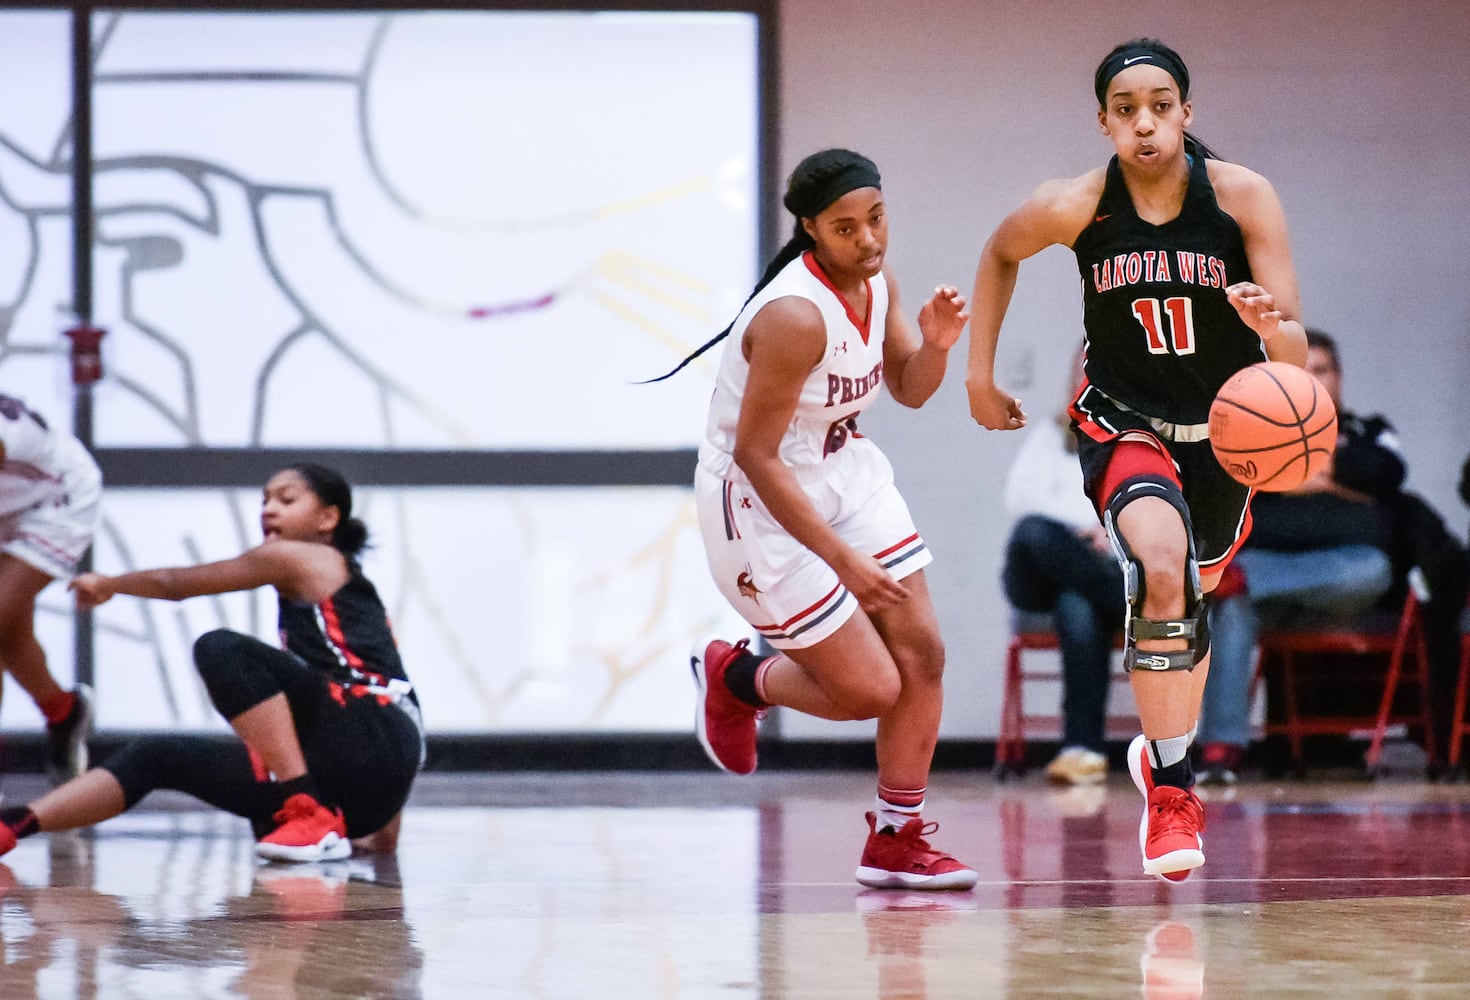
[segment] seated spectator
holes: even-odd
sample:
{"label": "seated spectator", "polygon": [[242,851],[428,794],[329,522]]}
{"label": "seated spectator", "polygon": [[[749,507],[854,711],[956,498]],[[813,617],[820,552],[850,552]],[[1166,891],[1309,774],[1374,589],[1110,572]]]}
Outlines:
{"label": "seated spectator", "polygon": [[[1468,506],[1470,506],[1470,455],[1467,455],[1466,461],[1462,467],[1458,490],[1462,501]],[[1470,535],[1467,535],[1467,541],[1470,541]]]}
{"label": "seated spectator", "polygon": [[[1425,541],[1438,518],[1422,499],[1402,490],[1407,468],[1392,425],[1381,415],[1361,416],[1343,408],[1340,358],[1334,339],[1321,331],[1308,330],[1308,370],[1322,382],[1337,407],[1340,425],[1337,447],[1330,468],[1292,492],[1257,494],[1252,504],[1253,530],[1234,561],[1235,572],[1214,592],[1211,607],[1212,660],[1198,732],[1200,782],[1234,783],[1250,736],[1249,699],[1256,642],[1262,629],[1289,628],[1349,618],[1376,606],[1395,611],[1402,602],[1412,570],[1432,576],[1440,602],[1464,602],[1463,558],[1458,559],[1459,577],[1426,550],[1452,539]],[[1453,688],[1453,664],[1435,665],[1444,652],[1431,652],[1431,675],[1436,701],[1448,704],[1438,693]]]}
{"label": "seated spectator", "polygon": [[[1094,508],[1084,493],[1082,475],[1065,408],[1053,420],[1037,422],[1027,434],[1009,472],[1005,490],[1006,507],[1015,520],[1007,545],[1002,580],[1007,599],[1016,610],[1052,614],[1059,642],[1062,665],[1062,750],[1046,767],[1047,778],[1058,784],[1086,785],[1104,782],[1108,771],[1104,733],[1114,635],[1121,626],[1124,608],[1121,571]],[[1079,350],[1073,369],[1073,386],[1080,384],[1082,356]]]}

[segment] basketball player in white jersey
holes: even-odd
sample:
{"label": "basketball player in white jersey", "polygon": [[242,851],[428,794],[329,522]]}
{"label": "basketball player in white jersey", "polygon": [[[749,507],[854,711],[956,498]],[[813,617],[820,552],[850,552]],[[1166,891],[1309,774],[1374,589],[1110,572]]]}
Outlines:
{"label": "basketball player in white jersey", "polygon": [[13,397],[0,393],[0,669],[10,674],[31,697],[47,720],[48,774],[58,784],[81,773],[87,766],[86,743],[92,720],[91,691],[85,684],[66,691],[53,678],[34,630],[36,596],[54,579],[71,580],[97,529],[101,488],[101,472],[84,446],[72,436],[49,429],[44,419]]}
{"label": "basketball player in white jersey", "polygon": [[896,286],[884,266],[888,227],[878,171],[869,159],[835,148],[811,155],[794,170],[783,203],[797,218],[794,237],[777,255],[733,324],[691,358],[727,335],[695,479],[697,507],[711,570],[721,592],[778,655],[760,658],[742,641],[701,640],[690,660],[701,696],[695,730],[711,759],[728,773],[749,774],[756,768],[756,718],[773,704],[834,720],[877,719],[878,795],[856,880],[874,888],[970,889],[978,874],[928,843],[921,811],[941,716],[944,650],[922,568],[931,560],[881,451],[858,431],[857,417],[885,387],[905,406],[920,407],[937,389],[967,317],[964,300],[953,287],[940,287],[919,313],[919,335],[901,313]]}

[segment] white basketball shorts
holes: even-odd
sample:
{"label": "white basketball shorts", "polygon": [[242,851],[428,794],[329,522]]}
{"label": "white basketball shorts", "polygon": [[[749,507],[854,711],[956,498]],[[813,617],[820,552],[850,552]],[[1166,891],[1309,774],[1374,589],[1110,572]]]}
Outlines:
{"label": "white basketball shorts", "polygon": [[25,509],[0,517],[0,551],[13,556],[58,580],[69,580],[75,575],[77,566],[93,540],[100,517],[101,477],[96,465],[83,452],[86,462],[78,461],[69,469],[56,493]]}
{"label": "white basketball shorts", "polygon": [[[751,486],[715,477],[700,468],[695,475],[696,506],[711,573],[723,596],[773,648],[809,648],[832,634],[859,608],[856,599],[840,581],[832,568],[777,524]],[[933,561],[893,480],[892,466],[879,449],[865,438],[855,438],[818,466],[798,470],[798,480],[815,509],[850,546],[877,559],[899,580]]]}

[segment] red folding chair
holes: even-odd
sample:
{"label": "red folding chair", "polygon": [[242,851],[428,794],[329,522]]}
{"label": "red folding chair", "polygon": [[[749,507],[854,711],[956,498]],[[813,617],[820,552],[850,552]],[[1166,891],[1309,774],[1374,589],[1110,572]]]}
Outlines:
{"label": "red folding chair", "polygon": [[[1370,730],[1370,744],[1363,761],[1370,775],[1378,766],[1389,727],[1405,724],[1422,726],[1429,758],[1436,759],[1427,655],[1417,599],[1411,591],[1397,616],[1367,614],[1349,623],[1269,631],[1261,634],[1255,684],[1261,684],[1270,672],[1277,672],[1282,706],[1277,720],[1268,712],[1264,734],[1286,736],[1290,748],[1293,767],[1297,774],[1305,773],[1304,739],[1313,735],[1349,735]],[[1347,711],[1314,714],[1303,710],[1302,699],[1303,687],[1316,679],[1342,686],[1356,683],[1377,694],[1377,712],[1370,714]],[[1302,663],[1303,656],[1333,657],[1330,669],[1313,671]],[[1402,696],[1406,683],[1416,688],[1413,708],[1404,708]]]}
{"label": "red folding chair", "polygon": [[[1026,770],[1025,746],[1028,736],[1061,738],[1062,720],[1059,714],[1040,714],[1026,710],[1027,685],[1033,683],[1049,683],[1060,687],[1062,676],[1059,659],[1051,656],[1046,667],[1038,668],[1029,666],[1027,654],[1033,652],[1058,653],[1060,648],[1052,616],[1044,613],[1018,612],[1012,615],[1010,639],[1007,648],[999,735],[996,746],[994,773],[997,778],[1024,774]],[[1107,724],[1110,735],[1130,736],[1140,730],[1137,716],[1109,714]],[[1110,674],[1113,681],[1126,680],[1126,675],[1116,670]],[[1122,649],[1121,634],[1114,649]]]}
{"label": "red folding chair", "polygon": [[1448,754],[1449,769],[1452,774],[1458,769],[1464,736],[1470,727],[1465,717],[1467,690],[1470,686],[1470,604],[1467,604],[1460,617],[1460,654]]}

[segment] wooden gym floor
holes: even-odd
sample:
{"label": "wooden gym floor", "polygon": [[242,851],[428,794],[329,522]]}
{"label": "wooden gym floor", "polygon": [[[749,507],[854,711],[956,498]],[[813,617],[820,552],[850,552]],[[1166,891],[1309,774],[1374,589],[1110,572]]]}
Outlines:
{"label": "wooden gym floor", "polygon": [[[397,857],[300,866],[259,865],[243,822],[163,794],[92,832],[30,838],[0,862],[0,997],[9,998],[651,998],[935,1000],[956,997],[1464,997],[1470,991],[1470,787],[1390,774],[1375,782],[1251,781],[1208,798],[1207,867],[1181,887],[1141,876],[1136,834],[1142,801],[1124,773],[1092,789],[1052,790],[1037,773],[1001,785],[979,770],[936,773],[927,818],[941,823],[932,840],[978,869],[982,880],[972,893],[866,891],[852,881],[874,788],[870,773],[773,771],[742,780],[712,772],[425,774],[415,792]],[[25,801],[43,787],[33,775],[5,778],[6,802]]]}

